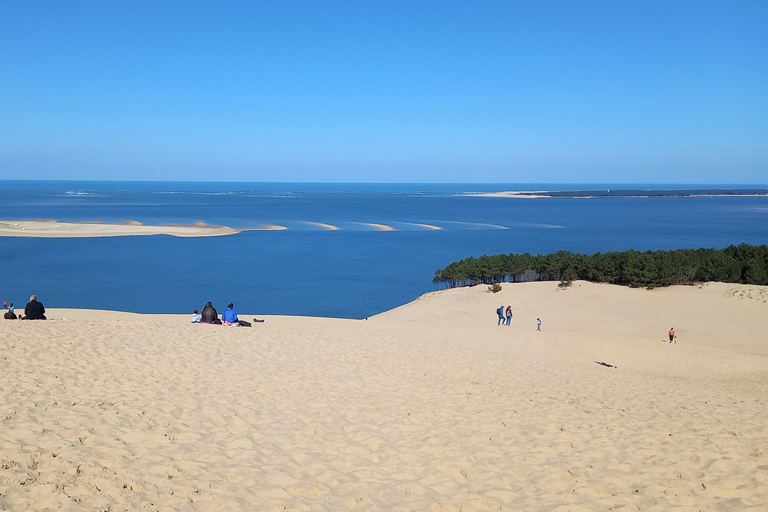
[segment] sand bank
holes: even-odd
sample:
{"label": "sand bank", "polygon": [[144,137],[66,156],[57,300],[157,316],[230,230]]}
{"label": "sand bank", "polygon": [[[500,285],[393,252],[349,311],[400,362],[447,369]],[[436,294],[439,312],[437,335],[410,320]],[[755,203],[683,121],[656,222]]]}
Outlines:
{"label": "sand bank", "polygon": [[0,236],[25,237],[59,238],[109,237],[122,236],[170,235],[180,237],[196,237],[229,235],[250,230],[282,230],[287,228],[281,226],[271,225],[259,228],[232,228],[224,226],[212,226],[203,222],[198,222],[192,225],[170,224],[156,226],[143,224],[136,221],[129,221],[118,224],[95,222],[73,223],[50,220],[18,221],[4,220],[0,222]]}
{"label": "sand bank", "polygon": [[650,198],[717,197],[759,197],[768,195],[768,189],[761,188],[759,189],[625,189],[581,190],[535,191],[506,191],[482,193],[466,193],[467,196],[486,197],[531,198],[608,198],[627,197]]}
{"label": "sand bank", "polygon": [[364,223],[364,225],[366,225],[378,229],[376,230],[385,231],[392,231],[395,229],[391,226],[382,224],[374,223]]}
{"label": "sand bank", "polygon": [[480,197],[494,197],[517,198],[527,199],[536,198],[545,198],[549,197],[546,191],[533,192],[521,191],[502,191],[498,192],[474,193],[466,193],[465,196]]}
{"label": "sand bank", "polygon": [[443,229],[441,227],[429,224],[417,223],[413,223],[413,225],[421,227],[432,230],[439,230]]}
{"label": "sand bank", "polygon": [[[0,419],[0,509],[17,510],[272,510],[552,510],[763,510],[768,500],[768,345],[768,290],[762,287],[715,284],[648,291],[585,283],[563,290],[554,283],[508,284],[496,295],[480,287],[435,292],[405,306],[363,321],[279,316],[249,329],[189,324],[188,315],[145,315],[100,311],[50,309],[48,322],[1,321]],[[495,308],[512,303],[515,315],[510,327],[496,326]],[[666,343],[669,327],[677,329],[679,344]],[[536,332],[536,317],[543,319],[542,332]]]}
{"label": "sand bank", "polygon": [[339,229],[337,226],[329,224],[317,222],[312,222],[312,224],[325,229],[334,231]]}

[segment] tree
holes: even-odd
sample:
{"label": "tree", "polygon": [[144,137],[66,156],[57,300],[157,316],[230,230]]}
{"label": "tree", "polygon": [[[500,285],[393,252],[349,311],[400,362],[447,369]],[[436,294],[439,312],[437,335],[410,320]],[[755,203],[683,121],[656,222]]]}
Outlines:
{"label": "tree", "polygon": [[578,279],[578,275],[574,269],[569,266],[562,274],[561,283],[565,286],[570,287],[573,283],[574,280]]}

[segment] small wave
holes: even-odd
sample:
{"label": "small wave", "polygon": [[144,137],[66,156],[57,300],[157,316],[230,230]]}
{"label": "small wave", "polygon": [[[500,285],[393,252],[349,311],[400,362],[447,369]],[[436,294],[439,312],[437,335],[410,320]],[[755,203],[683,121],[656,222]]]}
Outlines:
{"label": "small wave", "polygon": [[195,195],[214,196],[229,195],[242,194],[242,192],[223,191],[221,192],[204,192],[182,191],[159,191],[154,193],[157,195]]}
{"label": "small wave", "polygon": [[68,190],[61,194],[53,194],[52,197],[106,197],[109,195],[103,193],[97,192],[93,192],[89,190]]}
{"label": "small wave", "polygon": [[72,191],[67,191],[62,195],[69,197],[100,197],[104,195],[95,192],[89,191],[80,191],[70,190]]}

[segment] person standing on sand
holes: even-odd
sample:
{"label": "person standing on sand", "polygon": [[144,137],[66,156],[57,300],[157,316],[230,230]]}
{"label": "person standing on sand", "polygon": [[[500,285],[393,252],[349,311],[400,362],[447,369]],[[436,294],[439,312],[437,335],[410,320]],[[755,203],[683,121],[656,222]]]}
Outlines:
{"label": "person standing on sand", "polygon": [[537,318],[537,331],[541,331],[541,325],[542,323],[540,318]]}
{"label": "person standing on sand", "polygon": [[4,300],[3,303],[3,308],[4,310],[7,309],[7,300]]}
{"label": "person standing on sand", "polygon": [[504,315],[504,306],[502,305],[497,309],[498,319],[497,325],[504,325],[505,320]]}
{"label": "person standing on sand", "polygon": [[513,316],[511,308],[511,305],[508,305],[506,309],[506,326],[510,326],[512,316]]}
{"label": "person standing on sand", "polygon": [[675,332],[674,327],[671,327],[669,331],[669,342],[672,343],[675,338]]}

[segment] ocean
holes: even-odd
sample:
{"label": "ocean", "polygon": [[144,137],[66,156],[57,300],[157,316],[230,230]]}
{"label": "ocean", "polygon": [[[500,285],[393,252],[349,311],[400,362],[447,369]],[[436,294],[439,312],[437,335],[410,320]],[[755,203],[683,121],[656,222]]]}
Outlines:
{"label": "ocean", "polygon": [[[54,219],[59,221],[157,224],[202,222],[233,227],[259,227],[274,224],[288,228],[281,231],[248,231],[221,237],[189,238],[162,236],[57,239],[0,237],[0,297],[23,307],[32,292],[48,307],[109,309],[143,313],[188,313],[211,300],[220,311],[231,301],[240,313],[364,318],[398,306],[436,289],[432,281],[434,271],[464,257],[513,252],[545,253],[565,250],[590,254],[605,251],[691,248],[768,243],[768,196],[719,197],[644,197],[512,199],[470,196],[466,193],[511,190],[553,190],[755,188],[767,185],[537,184],[386,184],[0,181],[0,220]],[[384,232],[369,224],[389,225],[393,230]],[[314,223],[332,224],[340,229],[330,231]]]}

